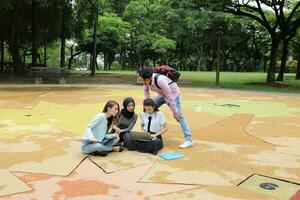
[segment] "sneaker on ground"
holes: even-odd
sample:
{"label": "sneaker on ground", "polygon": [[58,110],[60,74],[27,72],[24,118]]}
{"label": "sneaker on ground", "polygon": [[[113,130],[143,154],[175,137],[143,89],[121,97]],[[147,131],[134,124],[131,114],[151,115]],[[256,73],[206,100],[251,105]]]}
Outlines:
{"label": "sneaker on ground", "polygon": [[192,147],[193,145],[194,144],[190,141],[185,141],[183,144],[179,145],[179,148],[185,149],[186,148]]}

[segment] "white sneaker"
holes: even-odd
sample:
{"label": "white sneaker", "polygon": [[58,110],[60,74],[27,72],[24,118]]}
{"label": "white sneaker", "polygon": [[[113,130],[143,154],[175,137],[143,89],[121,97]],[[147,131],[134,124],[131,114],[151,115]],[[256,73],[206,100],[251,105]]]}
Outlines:
{"label": "white sneaker", "polygon": [[193,146],[193,142],[189,141],[185,141],[183,144],[179,145],[179,148],[185,149],[186,148],[192,147]]}

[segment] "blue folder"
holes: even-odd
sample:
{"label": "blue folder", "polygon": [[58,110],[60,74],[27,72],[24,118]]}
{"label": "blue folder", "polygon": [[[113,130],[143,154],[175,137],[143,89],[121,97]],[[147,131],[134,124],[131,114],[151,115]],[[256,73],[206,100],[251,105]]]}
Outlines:
{"label": "blue folder", "polygon": [[184,158],[186,156],[184,154],[176,153],[165,153],[161,154],[158,156],[166,160],[171,160],[180,158]]}

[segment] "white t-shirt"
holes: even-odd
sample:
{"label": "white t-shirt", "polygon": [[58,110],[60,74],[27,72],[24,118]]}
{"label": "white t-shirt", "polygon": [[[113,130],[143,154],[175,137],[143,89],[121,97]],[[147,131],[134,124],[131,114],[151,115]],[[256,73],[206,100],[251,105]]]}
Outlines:
{"label": "white t-shirt", "polygon": [[141,122],[144,126],[144,130],[146,133],[148,128],[149,116],[153,117],[152,118],[151,121],[150,130],[151,132],[155,132],[155,133],[161,130],[163,126],[163,125],[166,121],[165,117],[163,113],[164,112],[158,111],[157,112],[153,112],[151,115],[145,112],[144,111],[141,115]]}

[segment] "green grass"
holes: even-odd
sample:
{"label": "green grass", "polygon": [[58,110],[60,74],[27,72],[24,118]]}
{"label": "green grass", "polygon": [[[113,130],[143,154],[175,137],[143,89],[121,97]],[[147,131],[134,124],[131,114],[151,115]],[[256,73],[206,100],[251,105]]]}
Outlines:
{"label": "green grass", "polygon": [[[296,93],[300,93],[300,80],[295,80],[295,74],[285,74],[284,78],[284,82],[280,82],[274,86],[270,86],[265,84],[267,75],[266,73],[261,73],[255,72],[251,73],[239,72],[220,72],[220,84],[221,88],[232,89],[250,90],[259,91],[281,92]],[[181,81],[182,85],[194,87],[202,87],[209,88],[214,87],[215,83],[215,76],[216,76],[215,72],[182,72]]]}
{"label": "green grass", "polygon": [[[295,74],[285,74],[284,78],[284,82],[278,83],[274,86],[270,86],[265,84],[267,75],[266,73],[252,72],[254,73],[238,72],[220,72],[220,84],[221,88],[257,91],[279,92],[290,93],[300,93],[300,80],[295,80]],[[71,84],[136,84],[136,71],[97,71],[95,77],[89,77],[90,71],[77,71],[73,70],[71,75],[66,78],[66,83]],[[179,85],[184,87],[207,88],[215,88],[215,72],[181,72],[181,76],[179,81]],[[6,76],[0,74],[0,83],[4,84],[8,83],[15,84],[24,84],[33,83],[33,79],[28,77],[16,77],[10,78]],[[45,83],[57,83],[57,80],[45,80]]]}

